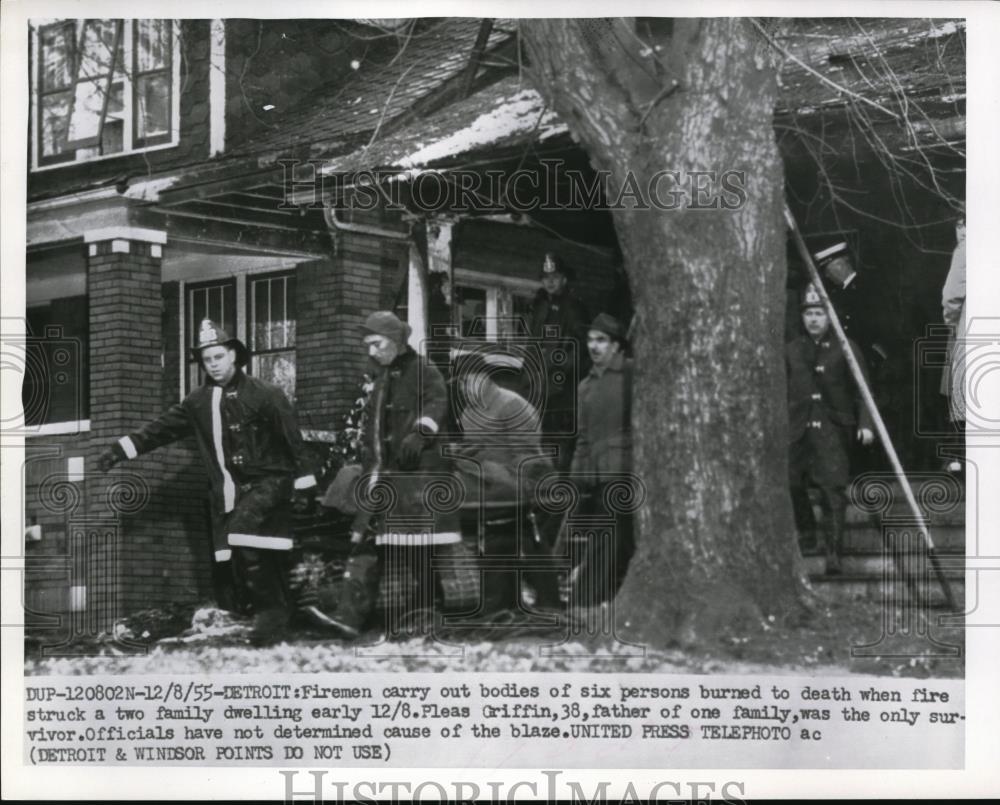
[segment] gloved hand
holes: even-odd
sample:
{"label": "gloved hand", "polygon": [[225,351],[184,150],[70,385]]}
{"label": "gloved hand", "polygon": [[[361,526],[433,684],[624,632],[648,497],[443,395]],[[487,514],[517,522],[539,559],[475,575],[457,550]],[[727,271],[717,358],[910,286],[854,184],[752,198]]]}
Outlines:
{"label": "gloved hand", "polygon": [[106,473],[114,466],[122,460],[113,448],[106,448],[98,458],[97,463],[98,468],[102,473]]}
{"label": "gloved hand", "polygon": [[295,515],[302,516],[309,516],[313,511],[315,507],[315,487],[307,489],[297,490],[293,491],[292,504],[292,509]]}
{"label": "gloved hand", "polygon": [[416,469],[419,465],[420,456],[426,444],[426,437],[415,431],[408,434],[402,441],[399,448],[400,456],[400,468],[406,470]]}

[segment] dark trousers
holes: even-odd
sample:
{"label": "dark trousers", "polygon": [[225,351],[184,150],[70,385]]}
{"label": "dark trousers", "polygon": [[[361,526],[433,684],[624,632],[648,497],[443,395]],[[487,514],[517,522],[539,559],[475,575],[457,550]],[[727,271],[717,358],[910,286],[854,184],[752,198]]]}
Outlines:
{"label": "dark trousers", "polygon": [[213,563],[213,586],[217,602],[220,608],[240,614],[250,614],[273,609],[288,609],[290,600],[287,583],[288,577],[288,552],[245,548],[233,548],[231,561]]}
{"label": "dark trousers", "polygon": [[[843,534],[845,519],[846,497],[841,487],[820,486],[820,506],[823,513],[823,532],[825,552],[829,555],[840,555],[843,545]],[[817,541],[817,525],[807,485],[800,485],[791,486],[791,495],[796,526],[803,544],[810,547]]]}
{"label": "dark trousers", "polygon": [[[264,548],[252,548],[231,546],[232,556],[230,561],[214,563],[213,582],[220,607],[231,611],[245,613],[288,608],[288,591],[289,551]],[[216,548],[226,545],[230,534],[246,534],[267,537],[287,537],[291,532],[291,513],[289,503],[292,482],[289,476],[273,476],[256,479],[240,484],[238,500],[233,511],[227,514],[215,513],[212,532],[217,536]]]}
{"label": "dark trousers", "polygon": [[[582,550],[582,557],[572,572],[569,603],[584,607],[593,606],[613,599],[620,588],[635,550],[633,514],[615,507],[607,484],[599,483],[586,490],[578,511],[583,518],[576,527],[571,516],[569,539],[577,545],[576,552]],[[571,546],[571,556],[575,552]]]}

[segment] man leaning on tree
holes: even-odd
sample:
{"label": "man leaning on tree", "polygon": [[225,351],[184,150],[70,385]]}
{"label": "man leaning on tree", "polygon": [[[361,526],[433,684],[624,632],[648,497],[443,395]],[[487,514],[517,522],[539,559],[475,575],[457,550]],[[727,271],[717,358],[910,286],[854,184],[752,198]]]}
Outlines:
{"label": "man leaning on tree", "polygon": [[315,496],[316,479],[304,466],[303,444],[293,407],[280,388],[244,373],[249,356],[246,346],[207,318],[202,323],[192,355],[205,368],[206,382],[157,418],[111,445],[99,458],[99,468],[105,473],[120,461],[132,459],[190,435],[195,435],[201,459],[208,473],[215,561],[230,575],[239,603],[219,602],[236,609],[250,608],[254,614],[253,640],[266,644],[282,636],[291,614],[287,591],[286,565],[291,545],[291,510],[308,510]]}

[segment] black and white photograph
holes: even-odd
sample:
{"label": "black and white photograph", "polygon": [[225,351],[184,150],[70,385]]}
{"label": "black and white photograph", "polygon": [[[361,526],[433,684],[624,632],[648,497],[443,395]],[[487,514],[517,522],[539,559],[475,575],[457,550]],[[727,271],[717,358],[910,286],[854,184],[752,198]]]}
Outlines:
{"label": "black and white photograph", "polygon": [[[405,6],[97,3],[85,18],[78,3],[17,1],[3,6],[3,249],[2,385],[4,692],[5,797],[164,797],[157,780],[190,781],[172,795],[324,799],[712,799],[735,802],[779,791],[763,768],[789,774],[785,795],[997,795],[996,737],[978,735],[996,714],[996,507],[1000,316],[995,276],[995,44],[1000,18],[987,3],[881,3],[733,5],[627,7],[638,16],[598,17],[602,6]],[[842,770],[909,770],[867,787]],[[451,770],[495,770],[498,789]],[[375,8],[421,16],[355,18]],[[950,787],[936,769],[965,775]]]}

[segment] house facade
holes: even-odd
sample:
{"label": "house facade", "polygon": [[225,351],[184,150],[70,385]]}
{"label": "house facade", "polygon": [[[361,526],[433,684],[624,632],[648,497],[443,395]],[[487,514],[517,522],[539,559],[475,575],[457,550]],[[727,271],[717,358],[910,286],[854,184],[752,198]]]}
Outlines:
{"label": "house facade", "polygon": [[[631,309],[609,213],[571,205],[521,214],[504,201],[508,186],[472,210],[455,195],[456,176],[474,177],[487,188],[491,172],[542,176],[555,161],[587,179],[589,162],[567,129],[519,74],[515,20],[427,19],[403,32],[380,20],[37,20],[30,27],[31,70],[26,285],[25,467],[26,603],[29,625],[93,634],[123,612],[211,598],[213,570],[203,474],[191,442],[171,445],[104,476],[94,469],[103,448],[179,400],[202,380],[187,352],[201,319],[210,316],[249,345],[252,373],[280,385],[295,403],[305,435],[319,462],[355,399],[366,361],[359,342],[359,324],[371,310],[391,308],[410,321],[417,347],[437,338],[514,338],[531,304],[543,255],[552,250],[576,270],[578,290],[592,312],[608,310],[627,320]],[[906,179],[922,241],[845,207],[814,203],[818,169],[807,147],[818,131],[847,123],[850,107],[812,96],[795,70],[787,70],[789,101],[775,113],[794,209],[815,240],[847,236],[859,244],[863,269],[880,271],[895,294],[901,349],[933,321],[934,282],[945,274],[951,242],[947,200],[934,197],[921,181]],[[939,80],[913,87],[935,121],[951,121],[951,135],[934,126],[901,159],[923,158],[962,181],[956,149],[964,136],[964,60],[960,86],[947,98]],[[831,171],[836,180],[887,198],[896,192],[891,165],[862,179],[846,150]],[[845,72],[845,56],[834,48],[828,53],[798,52],[817,69]],[[965,33],[954,26],[934,39],[940,59]],[[359,205],[361,174],[381,179],[370,204]],[[904,396],[917,388],[912,372],[900,380]],[[433,191],[442,176],[451,177],[440,202]],[[905,433],[907,404],[893,426]],[[902,36],[894,47],[904,55],[913,51]],[[840,35],[845,54],[859,42]],[[816,42],[815,32],[804,31],[801,43]]]}
{"label": "house facade", "polygon": [[[201,381],[200,369],[187,355],[201,318],[210,317],[241,338],[251,350],[250,373],[279,384],[295,402],[302,427],[319,460],[355,398],[365,366],[358,325],[371,310],[390,307],[411,318],[420,333],[428,330],[408,298],[415,285],[412,227],[398,211],[379,209],[326,217],[321,209],[286,204],[290,170],[281,160],[308,159],[322,149],[350,153],[415,109],[427,112],[483,83],[483,74],[510,69],[497,54],[510,46],[511,32],[498,25],[486,32],[478,20],[430,21],[416,35],[401,66],[392,59],[406,49],[397,38],[360,23],[323,21],[186,20],[44,20],[31,24],[31,119],[27,217],[25,422],[25,601],[29,627],[93,634],[126,611],[211,598],[213,573],[204,477],[192,442],[179,442],[103,476],[95,470],[96,458],[110,443],[175,403]],[[484,221],[454,240],[454,325],[495,340],[498,317],[527,310],[544,253],[557,247],[581,269],[581,283],[596,301],[611,287],[602,277],[614,261],[613,250],[580,247],[520,226],[512,249],[509,224]],[[499,67],[475,63],[494,54]]]}

